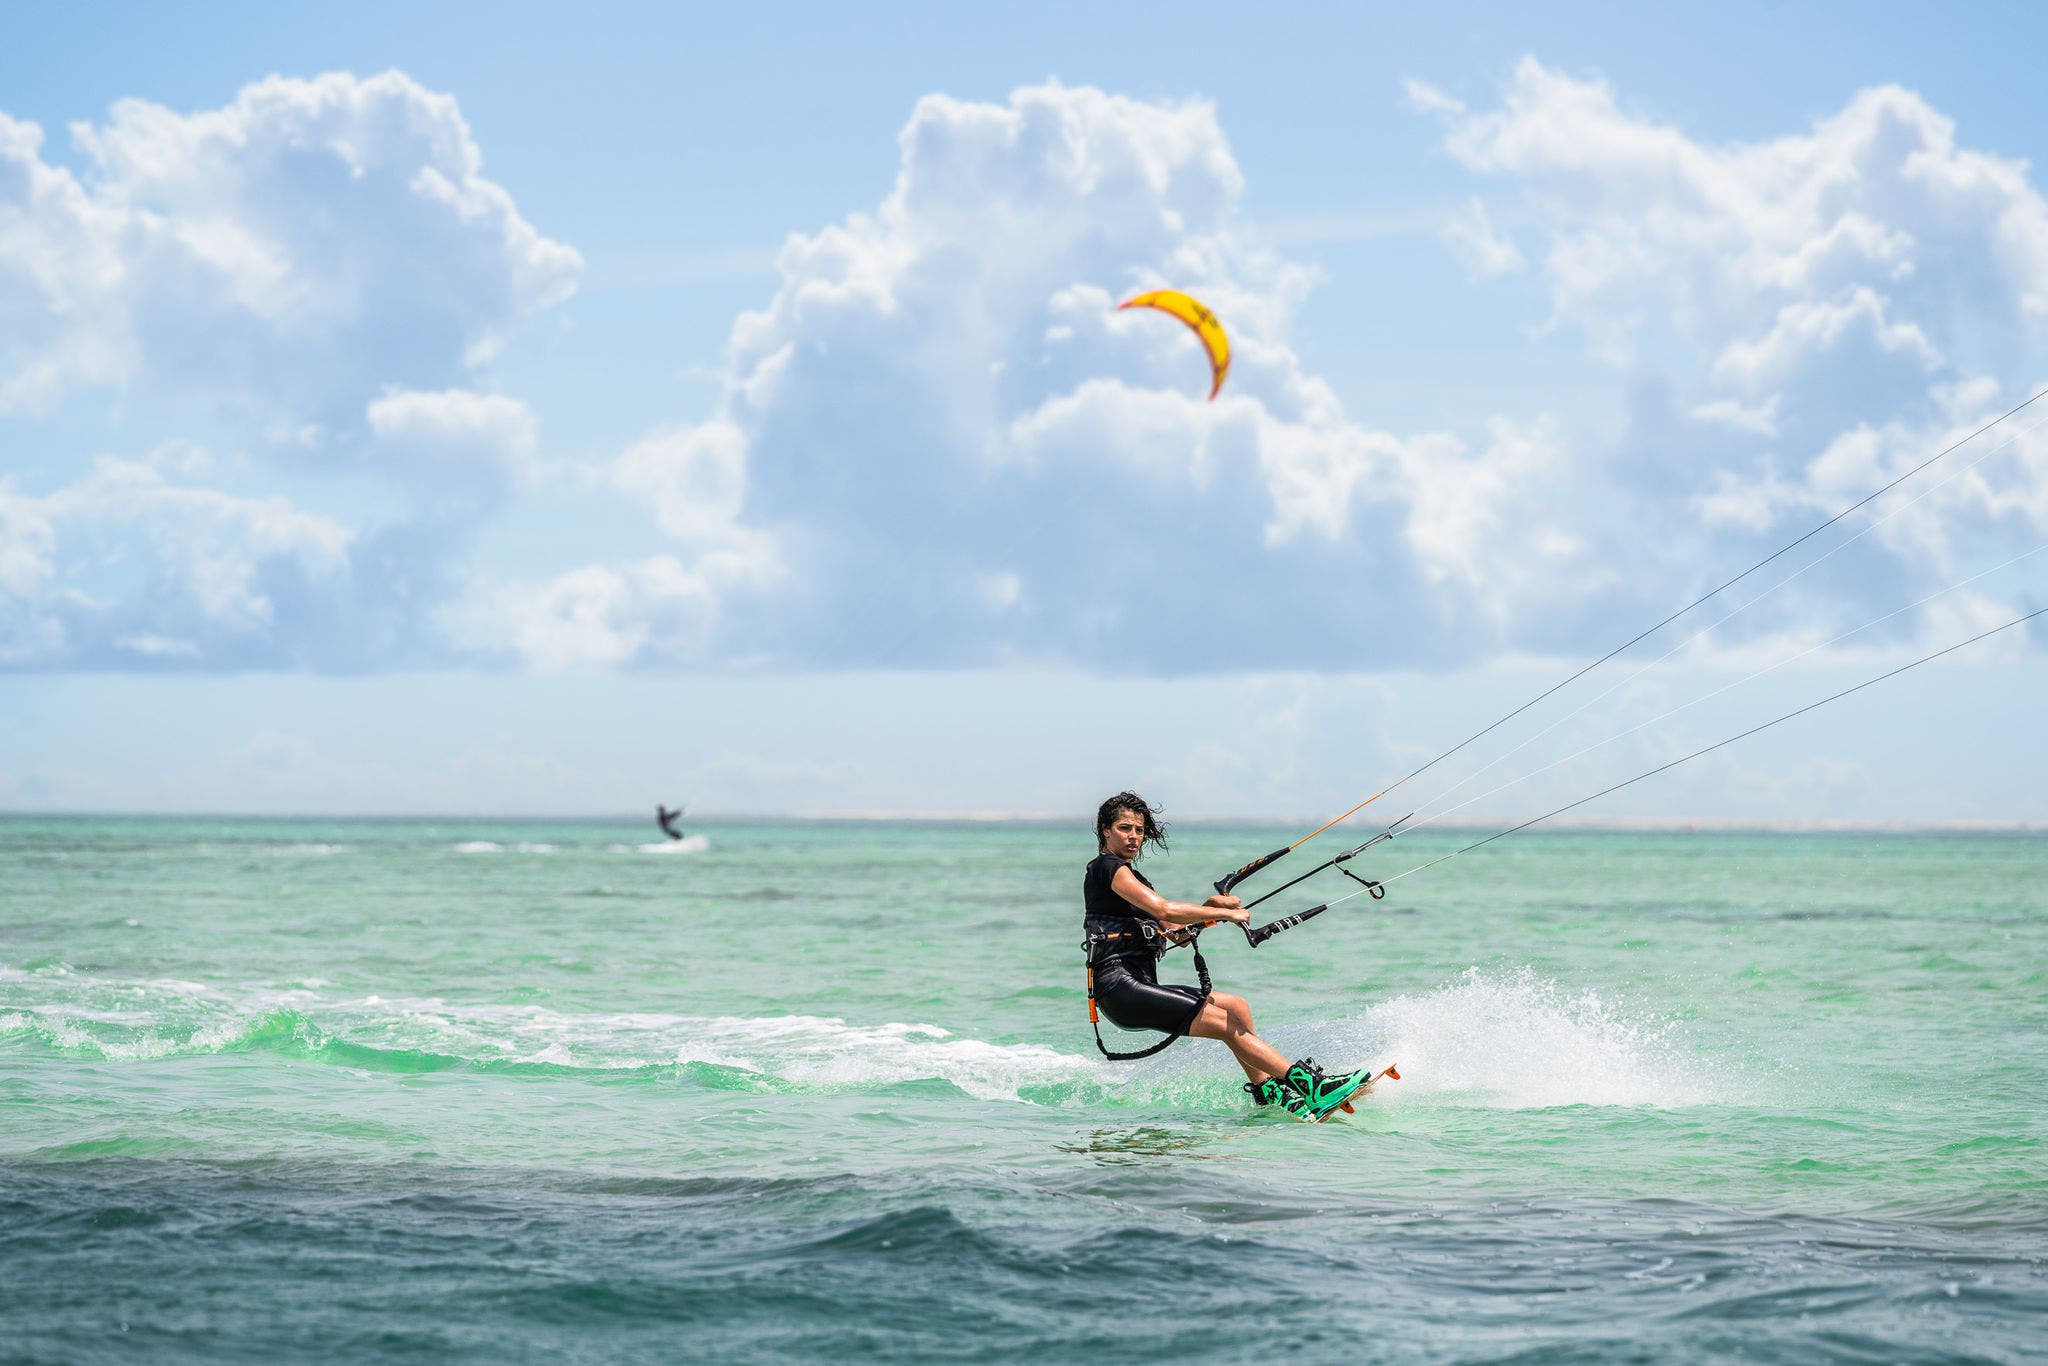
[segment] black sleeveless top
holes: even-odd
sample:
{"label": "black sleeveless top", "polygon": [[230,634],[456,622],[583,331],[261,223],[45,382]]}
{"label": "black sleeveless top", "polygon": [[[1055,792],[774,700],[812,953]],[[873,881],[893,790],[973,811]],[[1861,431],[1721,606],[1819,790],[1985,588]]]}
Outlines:
{"label": "black sleeveless top", "polygon": [[1095,946],[1094,960],[1099,963],[1121,958],[1141,958],[1148,963],[1154,959],[1158,941],[1145,935],[1147,926],[1157,934],[1159,924],[1116,893],[1112,884],[1118,868],[1128,867],[1148,889],[1153,886],[1142,872],[1125,859],[1103,852],[1088,864],[1084,877],[1084,927],[1089,936],[1116,934],[1124,936]]}

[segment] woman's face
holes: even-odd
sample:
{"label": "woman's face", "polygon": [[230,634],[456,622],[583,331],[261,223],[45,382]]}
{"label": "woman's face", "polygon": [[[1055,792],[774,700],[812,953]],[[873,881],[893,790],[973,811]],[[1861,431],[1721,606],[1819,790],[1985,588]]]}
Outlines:
{"label": "woman's face", "polygon": [[1112,821],[1103,832],[1103,851],[1126,860],[1135,859],[1144,842],[1145,822],[1142,816],[1127,809],[1116,811]]}

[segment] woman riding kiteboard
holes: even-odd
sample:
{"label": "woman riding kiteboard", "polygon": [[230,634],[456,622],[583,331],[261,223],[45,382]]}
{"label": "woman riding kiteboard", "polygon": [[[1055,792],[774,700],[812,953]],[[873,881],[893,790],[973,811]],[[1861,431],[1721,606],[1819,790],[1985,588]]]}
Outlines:
{"label": "woman riding kiteboard", "polygon": [[1097,1032],[1098,1047],[1112,1060],[1150,1055],[1184,1035],[1223,1041],[1248,1076],[1245,1088],[1259,1106],[1280,1104],[1298,1118],[1320,1121],[1373,1079],[1371,1068],[1326,1076],[1309,1057],[1291,1063],[1254,1032],[1250,1007],[1242,997],[1212,989],[1198,948],[1195,959],[1202,987],[1158,983],[1155,962],[1168,947],[1192,941],[1202,926],[1224,920],[1244,926],[1249,918],[1236,896],[1215,895],[1200,905],[1168,900],[1133,866],[1147,844],[1167,845],[1154,808],[1127,790],[1103,801],[1097,815],[1098,854],[1086,867],[1084,894],[1092,1022],[1098,1006],[1121,1029],[1165,1031],[1166,1038],[1152,1047],[1131,1053],[1111,1054]]}

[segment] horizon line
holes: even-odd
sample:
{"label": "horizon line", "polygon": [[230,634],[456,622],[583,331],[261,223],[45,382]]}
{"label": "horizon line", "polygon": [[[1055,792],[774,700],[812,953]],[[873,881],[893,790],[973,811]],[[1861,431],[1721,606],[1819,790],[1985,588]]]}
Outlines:
{"label": "horizon line", "polygon": [[[2024,820],[1907,821],[1860,818],[1777,820],[1746,818],[1616,817],[1547,822],[1524,833],[1973,833],[2048,834],[2048,823]],[[72,820],[170,820],[430,822],[445,821],[648,824],[651,820],[640,812],[336,811],[108,810],[0,808],[0,821],[47,819]],[[1088,816],[1037,811],[908,809],[839,811],[739,811],[690,817],[690,824],[717,827],[757,823],[1026,825],[1037,826],[1083,825]],[[1196,814],[1174,817],[1172,825],[1205,828],[1298,829],[1317,823],[1306,817]],[[1509,822],[1446,821],[1423,828],[1450,833],[1494,832]],[[1335,828],[1361,831],[1373,828],[1372,822],[1346,822]]]}

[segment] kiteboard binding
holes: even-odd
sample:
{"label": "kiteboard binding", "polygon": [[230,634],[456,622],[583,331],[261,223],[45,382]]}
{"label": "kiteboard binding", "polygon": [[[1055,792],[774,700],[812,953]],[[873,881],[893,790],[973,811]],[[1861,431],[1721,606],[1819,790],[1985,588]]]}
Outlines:
{"label": "kiteboard binding", "polygon": [[1312,1122],[1324,1122],[1334,1113],[1356,1113],[1350,1102],[1382,1077],[1391,1076],[1398,1081],[1399,1073],[1392,1064],[1377,1074],[1369,1067],[1333,1076],[1325,1073],[1312,1058],[1303,1058],[1290,1067],[1284,1079],[1285,1085],[1302,1099],[1303,1106],[1296,1116]]}
{"label": "kiteboard binding", "polygon": [[1285,1079],[1267,1077],[1256,1083],[1247,1083],[1244,1088],[1259,1107],[1278,1105],[1293,1117],[1304,1122],[1323,1122],[1336,1113],[1354,1114],[1355,1110],[1351,1102],[1382,1078],[1401,1079],[1393,1064],[1375,1074],[1368,1068],[1334,1078],[1328,1076],[1308,1057],[1291,1067]]}
{"label": "kiteboard binding", "polygon": [[1303,1098],[1288,1091],[1278,1079],[1269,1076],[1255,1083],[1246,1083],[1244,1088],[1252,1097],[1254,1104],[1262,1108],[1277,1105],[1297,1118],[1305,1120],[1311,1118],[1306,1112],[1306,1102]]}

